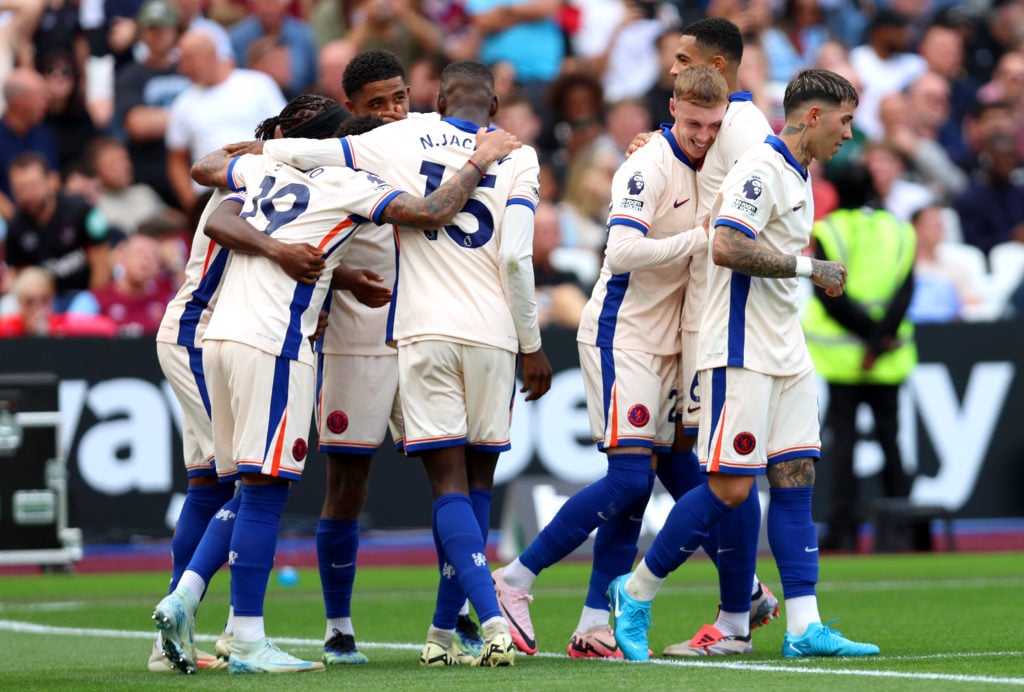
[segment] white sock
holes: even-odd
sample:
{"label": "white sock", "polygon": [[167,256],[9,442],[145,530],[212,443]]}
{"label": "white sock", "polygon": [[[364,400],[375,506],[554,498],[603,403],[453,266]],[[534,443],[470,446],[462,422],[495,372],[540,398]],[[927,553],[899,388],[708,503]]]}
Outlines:
{"label": "white sock", "polygon": [[505,566],[502,572],[502,580],[510,587],[516,589],[530,589],[537,575],[527,568],[517,558]]}
{"label": "white sock", "polygon": [[263,616],[236,616],[234,620],[234,639],[241,642],[256,642],[266,637]]}
{"label": "white sock", "polygon": [[649,570],[645,560],[642,560],[625,584],[625,590],[628,595],[635,599],[643,601],[652,601],[664,580],[665,579],[656,576]]}
{"label": "white sock", "polygon": [[485,640],[489,640],[500,634],[508,634],[509,630],[508,624],[502,616],[495,616],[482,623],[481,626]]}
{"label": "white sock", "polygon": [[187,569],[182,575],[175,590],[179,592],[183,589],[187,589],[197,606],[206,589],[206,581],[197,573]]}
{"label": "white sock", "polygon": [[716,620],[714,626],[725,635],[730,636],[739,636],[744,637],[749,635],[749,611],[738,613],[727,612],[720,609]]}
{"label": "white sock", "polygon": [[609,625],[609,620],[610,612],[607,610],[593,608],[585,606],[582,611],[577,630],[582,633],[595,628]]}
{"label": "white sock", "polygon": [[468,598],[463,604],[458,614],[460,616],[469,616],[469,603]]}
{"label": "white sock", "polygon": [[794,636],[800,636],[804,634],[809,624],[821,622],[817,604],[816,595],[808,595],[784,600],[787,625],[787,632]]}
{"label": "white sock", "polygon": [[751,589],[751,594],[752,598],[756,596],[761,589],[760,581],[756,573],[753,578],[753,581]]}
{"label": "white sock", "polygon": [[454,642],[455,630],[444,630],[429,626],[427,636],[427,641],[437,644],[446,650],[451,648]]}
{"label": "white sock", "polygon": [[224,629],[224,633],[228,635],[233,635],[234,631],[234,618],[235,620],[234,610],[233,606],[229,606],[229,612],[227,620]]}
{"label": "white sock", "polygon": [[338,618],[327,618],[325,642],[334,636],[334,629],[343,634],[354,635],[354,630],[352,624],[351,617],[342,617]]}

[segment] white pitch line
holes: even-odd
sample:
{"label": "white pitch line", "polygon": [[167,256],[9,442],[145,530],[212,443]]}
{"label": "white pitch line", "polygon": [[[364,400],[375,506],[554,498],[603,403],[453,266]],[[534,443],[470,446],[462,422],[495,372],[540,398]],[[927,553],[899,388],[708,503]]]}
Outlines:
{"label": "white pitch line", "polygon": [[[682,667],[697,667],[802,674],[854,676],[874,678],[890,678],[1015,685],[1024,686],[1024,678],[960,675],[937,673],[919,673],[854,669],[838,669],[802,666],[798,662],[805,662],[811,659],[797,659],[794,666],[788,666],[748,661],[713,661],[709,660],[693,661],[653,659],[646,662],[630,662],[618,660],[601,661],[605,663],[628,665],[656,665]],[[0,630],[29,634],[77,636],[89,636],[126,639],[153,639],[156,631],[136,631],[90,628],[57,627],[32,623],[0,619]],[[419,651],[422,645],[407,643],[375,642],[359,641],[360,648]],[[321,647],[323,642],[319,639],[299,638],[275,638],[275,642],[291,646]],[[1000,652],[966,652],[962,654],[942,654],[942,658],[1021,655],[1018,651]],[[903,661],[939,657],[935,656],[882,657],[871,659],[880,661],[891,660]],[[565,658],[564,654],[539,652],[532,657],[541,658]],[[197,635],[196,641],[216,641],[217,635]]]}

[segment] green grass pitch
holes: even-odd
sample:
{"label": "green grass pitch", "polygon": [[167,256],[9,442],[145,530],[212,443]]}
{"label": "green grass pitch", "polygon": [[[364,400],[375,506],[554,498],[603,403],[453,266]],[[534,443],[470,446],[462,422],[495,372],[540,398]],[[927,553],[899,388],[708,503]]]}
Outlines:
{"label": "green grass pitch", "polygon": [[[754,632],[755,651],[752,655],[678,662],[658,658],[646,663],[568,659],[564,649],[577,621],[589,574],[588,563],[561,563],[542,574],[535,585],[532,611],[540,652],[536,657],[518,656],[512,669],[419,668],[418,655],[432,611],[437,572],[429,568],[363,568],[358,574],[352,611],[358,639],[371,664],[289,676],[232,676],[222,671],[194,676],[149,673],[145,667],[155,631],[149,615],[167,586],[164,572],[0,577],[0,690],[214,689],[218,690],[391,689],[582,690],[617,689],[783,690],[1004,690],[1024,687],[1024,555],[1015,553],[826,557],[822,560],[819,601],[823,619],[843,618],[832,626],[857,640],[878,643],[882,656],[858,659],[783,659],[780,652],[784,618]],[[709,561],[695,558],[667,581],[654,605],[650,641],[654,652],[692,635],[701,624],[714,618],[718,587]],[[306,658],[318,658],[324,631],[323,609],[316,570],[300,570],[298,585],[284,588],[272,576],[266,604],[267,631],[284,649]],[[227,573],[215,578],[197,618],[198,642],[210,649],[227,613]],[[759,574],[779,595],[778,575],[770,559],[761,559]]]}

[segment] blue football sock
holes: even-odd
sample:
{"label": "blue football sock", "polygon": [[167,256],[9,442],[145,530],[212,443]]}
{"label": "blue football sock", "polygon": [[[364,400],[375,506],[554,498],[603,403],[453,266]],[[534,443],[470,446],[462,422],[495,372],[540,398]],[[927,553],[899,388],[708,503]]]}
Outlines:
{"label": "blue football sock", "polygon": [[698,549],[707,535],[710,528],[733,510],[710,491],[708,484],[704,483],[691,490],[678,501],[670,512],[661,530],[644,557],[644,561],[649,569],[656,577],[663,578],[676,569]]}
{"label": "blue football sock", "polygon": [[281,516],[289,494],[289,484],[250,485],[243,483],[240,504],[230,544],[233,560],[230,565],[231,583],[231,599],[236,617],[262,616],[267,584],[274,561]]}
{"label": "blue football sock", "polygon": [[[191,561],[195,552],[203,537],[212,518],[234,495],[234,485],[230,483],[213,485],[188,485],[187,493],[178,518],[172,540],[172,571],[170,591],[174,590],[181,576]],[[226,560],[226,549],[223,558]]]}
{"label": "blue football sock", "polygon": [[717,563],[719,578],[721,607],[723,611],[736,613],[749,611],[751,600],[751,586],[755,572],[761,515],[758,491],[755,483],[748,498],[719,522],[713,530],[717,537],[718,548]]}
{"label": "blue football sock", "polygon": [[[468,496],[456,493],[441,495],[434,503],[434,522],[443,547],[443,553],[452,567],[462,591],[469,599],[481,622],[500,615],[493,584],[486,558],[485,545]],[[450,626],[443,627],[447,622],[435,623],[436,628],[453,629],[464,598],[453,589],[451,599],[443,605],[439,603],[435,612],[435,617],[450,618]]]}
{"label": "blue football sock", "polygon": [[224,564],[228,560],[229,548],[235,525],[236,518],[241,502],[240,493],[227,501],[214,515],[208,524],[206,530],[189,563],[186,568],[197,573],[209,584],[215,574]]}
{"label": "blue football sock", "polygon": [[475,517],[485,544],[486,545],[489,533],[493,495],[493,491],[471,487],[469,495]]}
{"label": "blue football sock", "polygon": [[351,617],[351,603],[353,587],[356,571],[356,561],[359,543],[359,520],[340,520],[325,518],[320,518],[317,525],[316,540],[318,562],[327,619]]}
{"label": "blue football sock", "polygon": [[657,476],[666,490],[672,497],[676,501],[699,484],[706,482],[706,476],[700,472],[699,462],[696,453],[692,451],[673,451],[667,454],[658,454]]}
{"label": "blue football sock", "polygon": [[771,488],[767,522],[768,538],[780,575],[785,599],[815,594],[815,588],[818,578],[818,561],[819,557],[816,529],[812,520],[811,507],[813,488],[809,487]]}
{"label": "blue football sock", "polygon": [[[659,455],[659,461],[657,471],[659,479],[675,501],[697,486],[707,482],[707,476],[700,472],[700,467],[697,455],[692,451],[681,451],[677,450],[667,454]],[[714,564],[718,566],[718,530],[715,526],[709,529],[707,538],[702,541],[701,546]]]}
{"label": "blue football sock", "polygon": [[656,473],[650,469],[647,493],[621,512],[599,527],[594,541],[592,567],[589,587],[585,603],[587,607],[602,610],[609,610],[608,587],[615,577],[632,571],[637,552],[637,543],[642,529],[644,513],[651,495]]}
{"label": "blue football sock", "polygon": [[565,502],[550,522],[519,557],[520,562],[535,574],[556,563],[584,543],[591,531],[621,512],[649,492],[650,454],[617,454],[608,456],[608,469],[605,477],[594,482],[577,492]]}

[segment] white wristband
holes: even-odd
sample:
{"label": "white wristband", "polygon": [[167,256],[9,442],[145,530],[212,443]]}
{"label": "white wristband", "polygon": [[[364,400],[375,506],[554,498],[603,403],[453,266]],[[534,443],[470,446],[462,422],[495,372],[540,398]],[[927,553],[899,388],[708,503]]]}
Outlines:
{"label": "white wristband", "polygon": [[796,258],[796,265],[795,276],[805,278],[809,278],[812,274],[813,267],[811,258],[803,255],[798,255]]}

